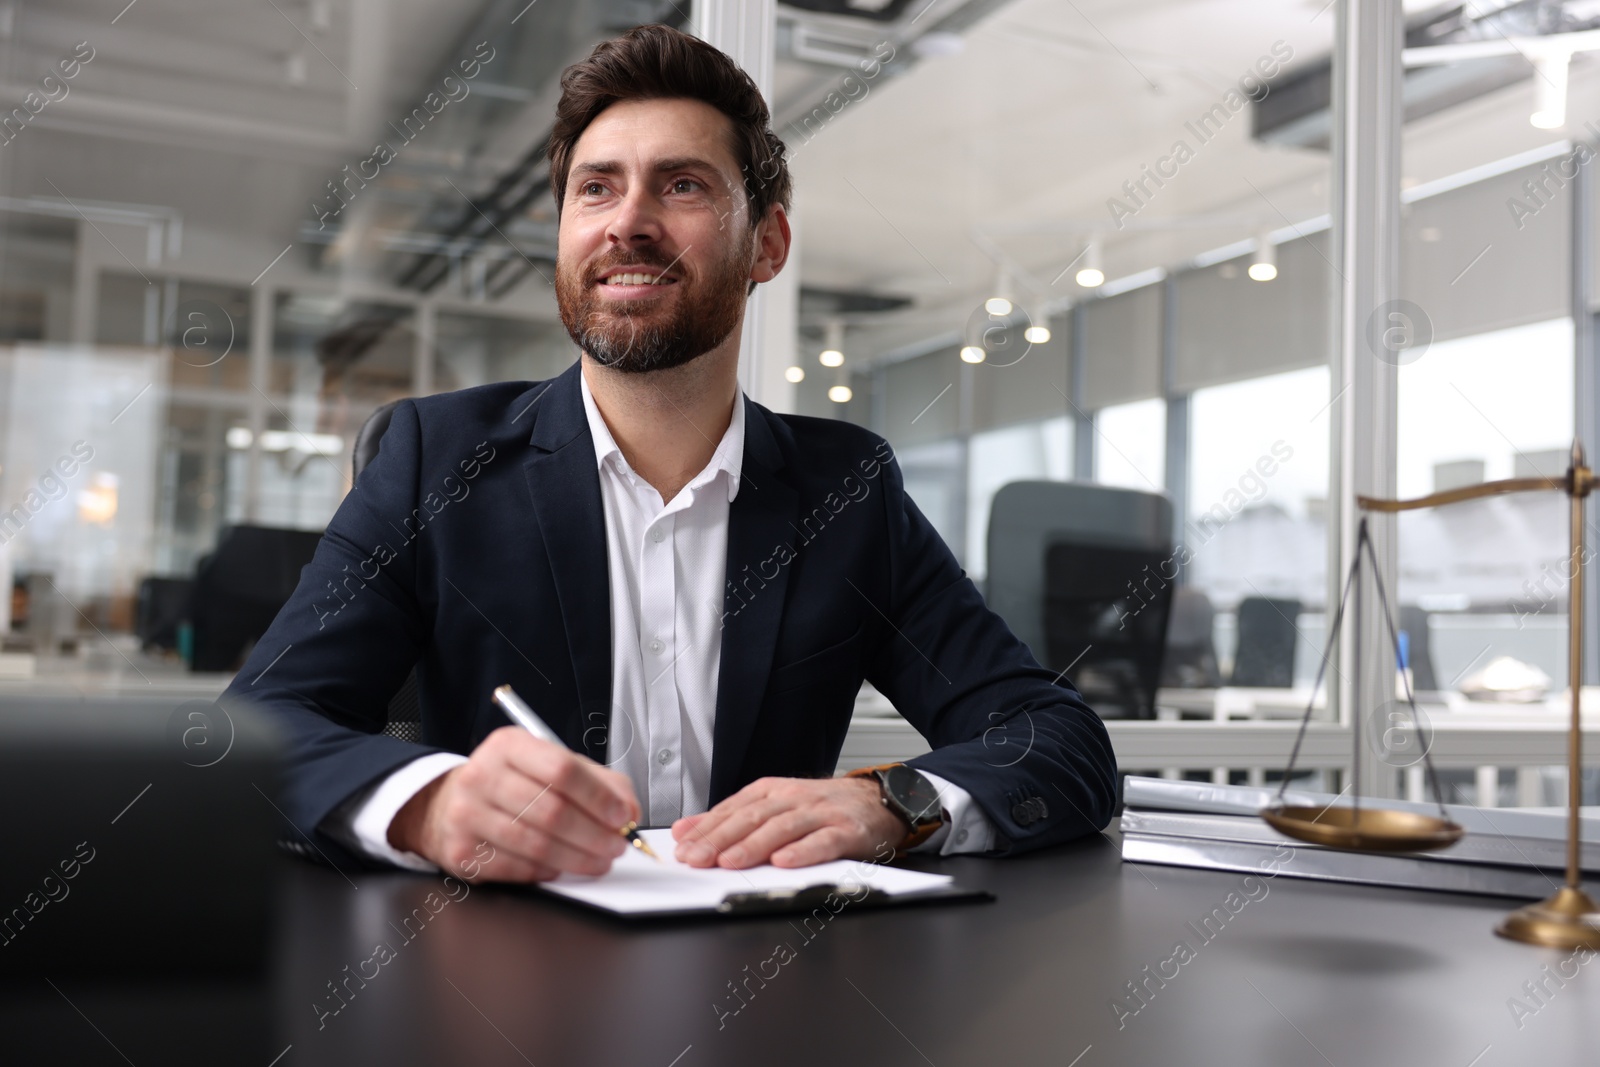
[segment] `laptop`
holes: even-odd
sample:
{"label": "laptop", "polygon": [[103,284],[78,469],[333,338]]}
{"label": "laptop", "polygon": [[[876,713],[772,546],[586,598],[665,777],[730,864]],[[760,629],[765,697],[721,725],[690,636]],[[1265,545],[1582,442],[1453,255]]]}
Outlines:
{"label": "laptop", "polygon": [[275,843],[282,819],[274,805],[280,747],[270,724],[248,710],[200,700],[12,697],[0,692],[0,950],[0,978],[245,977],[265,973],[277,894],[275,873],[283,866]]}

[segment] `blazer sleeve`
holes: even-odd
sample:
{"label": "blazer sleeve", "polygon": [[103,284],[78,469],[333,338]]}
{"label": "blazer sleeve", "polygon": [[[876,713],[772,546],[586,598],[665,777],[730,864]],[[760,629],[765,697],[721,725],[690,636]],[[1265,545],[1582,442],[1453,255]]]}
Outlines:
{"label": "blazer sleeve", "polygon": [[344,847],[318,827],[345,798],[414,759],[440,749],[399,741],[380,732],[387,723],[387,703],[412,670],[430,630],[417,594],[417,540],[404,538],[405,522],[417,509],[422,432],[414,403],[400,403],[382,439],[379,455],[365,468],[337,510],[295,590],[221,699],[247,703],[275,722],[285,739],[287,751],[278,808],[290,825],[284,829],[294,851],[341,866],[378,866]]}
{"label": "blazer sleeve", "polygon": [[887,603],[874,604],[892,624],[869,662],[867,677],[921,733],[935,750],[907,762],[966,788],[1005,841],[998,845],[1016,853],[1062,842],[1103,829],[1115,808],[1117,769],[1107,730],[1070,683],[1043,668],[998,615],[991,611],[930,522],[907,495],[897,461],[889,459],[883,473],[889,556]]}

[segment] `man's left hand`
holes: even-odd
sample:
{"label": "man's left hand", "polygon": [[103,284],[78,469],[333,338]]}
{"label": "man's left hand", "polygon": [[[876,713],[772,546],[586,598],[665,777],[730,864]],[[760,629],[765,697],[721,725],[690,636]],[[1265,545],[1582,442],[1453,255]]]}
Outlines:
{"label": "man's left hand", "polygon": [[767,863],[781,867],[799,867],[841,858],[868,859],[882,856],[908,836],[907,823],[883,804],[879,785],[873,778],[800,779],[771,777],[757,780],[704,813],[679,819],[672,825],[677,860],[698,867],[742,868]]}

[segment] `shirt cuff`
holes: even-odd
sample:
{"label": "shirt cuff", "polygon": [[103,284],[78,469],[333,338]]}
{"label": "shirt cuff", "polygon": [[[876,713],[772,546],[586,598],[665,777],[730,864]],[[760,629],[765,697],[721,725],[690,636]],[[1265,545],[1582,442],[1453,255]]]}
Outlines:
{"label": "shirt cuff", "polygon": [[468,761],[466,757],[454,753],[437,752],[420,757],[392,772],[386,777],[351,796],[324,820],[322,827],[325,832],[347,846],[368,856],[410,870],[433,872],[439,870],[436,865],[416,853],[397,850],[388,843],[388,829],[399,810],[424,787],[446,772]]}
{"label": "shirt cuff", "polygon": [[920,772],[932,783],[940,799],[944,824],[926,840],[910,851],[916,853],[936,853],[944,855],[990,851],[994,846],[995,829],[968,792],[959,786],[927,771]]}

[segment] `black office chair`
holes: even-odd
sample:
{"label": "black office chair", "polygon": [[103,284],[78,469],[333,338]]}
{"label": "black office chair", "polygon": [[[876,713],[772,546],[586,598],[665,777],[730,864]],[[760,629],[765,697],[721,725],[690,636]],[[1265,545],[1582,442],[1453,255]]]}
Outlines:
{"label": "black office chair", "polygon": [[1171,598],[1172,549],[1172,507],[1163,495],[1082,483],[1023,481],[1004,485],[993,498],[988,534],[986,600],[1042,663],[1057,671],[1064,670],[1103,717],[1151,716]]}
{"label": "black office chair", "polygon": [[143,650],[159,649],[176,650],[179,644],[179,629],[184,622],[189,620],[194,583],[192,578],[149,576],[140,581],[137,599],[135,631]]}
{"label": "black office chair", "polygon": [[1297,635],[1296,623],[1302,604],[1298,599],[1258,597],[1243,598],[1237,610],[1237,642],[1233,668],[1229,684],[1237,687],[1292,688]]}
{"label": "black office chair", "polygon": [[1407,635],[1409,659],[1413,679],[1412,684],[1415,691],[1434,691],[1439,688],[1432,658],[1429,624],[1430,613],[1417,605],[1401,605],[1398,624],[1400,630]]}
{"label": "black office chair", "polygon": [[1214,633],[1215,610],[1209,597],[1202,591],[1191,586],[1184,586],[1174,590],[1161,675],[1161,686],[1179,688],[1214,688],[1222,684],[1215,648]]}
{"label": "black office chair", "polygon": [[193,627],[192,671],[232,671],[240,668],[249,648],[264,634],[297,586],[302,568],[309,563],[322,536],[320,532],[244,525],[223,529],[214,551],[200,560],[194,580],[190,610]]}
{"label": "black office chair", "polygon": [[[414,668],[389,701],[387,722],[382,733],[401,740],[415,743],[421,741],[421,722],[420,699]],[[352,467],[354,476],[358,479],[362,471],[379,452],[382,437],[388,428],[395,409],[401,401],[395,399],[376,408],[358,431],[352,451]]]}
{"label": "black office chair", "polygon": [[1171,554],[1147,549],[1115,548],[1060,541],[1046,549],[1044,621],[1047,665],[1053,670],[1066,670],[1086,701],[1104,718],[1153,718],[1174,585],[1161,577],[1164,568],[1171,573]]}

